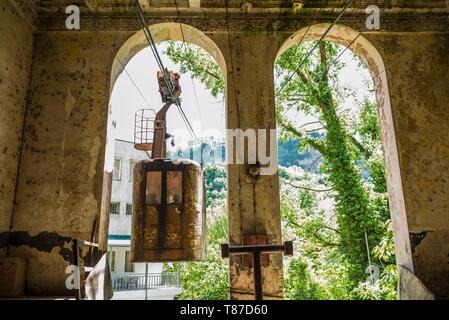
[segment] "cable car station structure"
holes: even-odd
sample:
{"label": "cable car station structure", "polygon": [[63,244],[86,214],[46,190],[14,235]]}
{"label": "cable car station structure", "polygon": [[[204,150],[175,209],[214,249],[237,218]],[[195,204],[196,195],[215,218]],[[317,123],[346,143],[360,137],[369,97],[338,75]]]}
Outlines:
{"label": "cable car station structure", "polygon": [[[111,182],[104,170],[104,163],[109,99],[115,82],[133,56],[148,45],[148,35],[141,23],[146,25],[155,43],[171,40],[188,42],[203,47],[217,62],[225,75],[226,129],[276,129],[273,66],[276,58],[301,39],[333,41],[350,48],[367,63],[375,82],[399,276],[399,298],[449,298],[449,60],[449,9],[447,1],[396,1],[194,0],[138,0],[142,12],[138,19],[132,1],[76,1],[81,10],[81,30],[66,29],[66,7],[74,1],[26,0],[5,0],[0,2],[1,58],[0,78],[0,259],[25,264],[26,295],[46,296],[70,294],[65,285],[67,266],[73,264],[73,240],[79,239],[98,244],[98,250],[107,250],[109,192]],[[139,213],[135,215],[136,244],[135,259],[143,261],[174,259],[194,260],[204,256],[201,210],[189,213],[196,222],[176,218],[182,202],[201,203],[201,168],[186,162],[188,168],[178,171],[170,161],[163,160],[167,135],[163,126],[164,114],[148,113],[136,114],[136,133],[148,133],[147,119],[153,119],[155,136],[161,133],[162,138],[136,140],[136,146],[153,157],[135,168],[142,189],[135,194],[135,201],[142,203],[141,212],[153,212],[154,221],[138,221]],[[284,240],[281,231],[278,178],[276,174],[247,179],[257,170],[246,163],[227,165],[229,236],[230,299],[254,299],[254,268],[231,250],[244,250],[240,246],[265,246],[280,249]],[[283,299],[283,255],[279,251],[260,256],[263,293],[259,297],[265,299]],[[158,234],[139,226],[164,224],[178,227],[183,223],[196,232],[183,244],[169,228]],[[373,4],[380,8],[380,30],[368,30],[366,7]],[[192,194],[171,191],[184,189],[186,181],[197,181]],[[149,192],[157,183],[147,185],[146,180],[160,181],[161,194]],[[80,254],[80,264],[86,261],[85,247]],[[160,96],[156,91],[153,101],[160,105]],[[157,163],[162,167],[155,171],[150,167]],[[174,220],[157,220],[172,215]]]}

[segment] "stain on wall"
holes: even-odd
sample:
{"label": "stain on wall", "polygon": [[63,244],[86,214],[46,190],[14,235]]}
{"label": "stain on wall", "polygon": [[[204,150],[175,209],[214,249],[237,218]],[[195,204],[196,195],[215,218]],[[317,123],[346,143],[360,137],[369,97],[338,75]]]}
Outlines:
{"label": "stain on wall", "polygon": [[410,233],[410,241],[412,253],[413,255],[415,252],[415,248],[419,246],[422,241],[425,237],[427,233],[427,231],[423,231],[425,232],[417,233]]}

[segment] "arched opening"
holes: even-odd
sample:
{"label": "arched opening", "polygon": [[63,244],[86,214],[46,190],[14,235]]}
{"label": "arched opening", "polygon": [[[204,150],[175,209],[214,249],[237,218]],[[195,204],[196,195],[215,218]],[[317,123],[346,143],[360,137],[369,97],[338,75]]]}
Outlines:
{"label": "arched opening", "polygon": [[[137,109],[152,108],[157,112],[162,105],[157,85],[156,72],[158,68],[150,50],[144,32],[140,31],[128,39],[118,51],[113,64],[111,74],[110,105],[108,127],[100,229],[102,247],[111,249],[111,243],[114,241],[115,253],[110,255],[113,269],[119,269],[123,272],[141,273],[130,280],[128,275],[116,285],[126,289],[128,285],[143,284],[140,278],[145,270],[145,264],[131,266],[126,257],[126,249],[117,248],[129,244],[131,221],[126,221],[125,226],[117,219],[117,214],[129,220],[132,202],[131,174],[133,162],[145,159],[147,155],[140,151],[133,150],[132,137],[115,140],[111,133],[119,121],[127,121],[129,128],[134,126],[134,113]],[[212,115],[214,111],[224,107],[224,101],[218,101],[217,97],[209,94],[192,75],[184,72],[182,67],[170,54],[171,50],[194,47],[216,64],[222,81],[224,84],[226,71],[223,55],[213,41],[198,29],[179,23],[163,23],[150,26],[150,30],[166,67],[170,70],[181,73],[181,81],[183,108],[192,125],[195,136],[184,125],[176,107],[172,106],[167,115],[169,133],[174,135],[175,147],[171,147],[169,139],[167,152],[169,158],[191,159],[205,165],[206,186],[209,186],[207,177],[224,182],[224,189],[219,186],[221,194],[217,197],[218,203],[226,194],[226,178],[222,179],[225,174],[224,163],[224,143],[225,112],[221,110],[220,114]],[[179,271],[179,264],[163,265],[164,274],[161,281],[168,280],[168,285],[172,283],[171,276]],[[127,97],[128,92],[118,93],[123,87],[123,82],[127,82],[136,97]],[[118,188],[126,200],[117,200],[118,193],[114,195],[114,184],[127,184]],[[127,116],[116,113],[118,109],[129,108]],[[113,101],[128,102],[131,105],[118,105]],[[226,223],[227,219],[220,219],[217,223]],[[220,127],[214,131],[210,127],[214,125]],[[150,277],[148,282],[159,281]],[[142,77],[140,73],[147,73],[146,78]],[[149,273],[158,272],[150,268]],[[213,207],[211,211],[216,212],[217,208]],[[117,231],[111,233],[111,228]],[[122,239],[125,234],[127,239]],[[209,213],[209,207],[205,210]],[[222,158],[223,163],[219,163]]]}
{"label": "arched opening", "polygon": [[[345,26],[334,25],[320,46],[315,47],[315,56],[311,55],[302,66],[302,70],[293,68],[286,74],[292,77],[283,76],[283,83],[277,87],[281,92],[292,79],[298,79],[299,86],[291,91],[304,92],[305,97],[300,98],[301,102],[291,103],[304,103],[303,108],[307,108],[315,105],[318,110],[327,108],[326,102],[333,106],[339,103],[332,99],[332,92],[320,91],[331,87],[330,85],[322,86],[323,82],[332,82],[330,70],[346,52],[345,47],[361,60],[368,70],[372,78],[378,117],[385,170],[386,183],[388,192],[389,208],[396,252],[396,263],[412,270],[412,264],[400,170],[394,127],[394,121],[391,110],[387,79],[384,63],[380,54],[364,35]],[[292,60],[297,55],[303,58],[307,55],[328,28],[330,24],[317,24],[300,30],[287,39],[281,47],[277,57],[282,63],[286,62],[284,54],[291,55]],[[340,150],[320,150],[320,136],[313,140],[308,134],[303,135],[294,127],[295,122],[291,120],[285,124],[294,132],[304,140],[309,140],[308,146],[322,154],[328,152],[328,157],[324,157],[324,167],[327,171],[326,182],[322,185],[330,185],[335,188],[338,183],[336,175],[338,162],[330,160],[333,156],[340,157],[345,153]],[[318,120],[318,127],[324,127],[326,135],[337,137],[340,133],[347,135],[340,130],[345,125],[339,125],[337,130],[333,130],[327,121],[334,116],[336,120],[340,121],[339,116],[326,111],[320,114],[327,119]],[[342,232],[353,232],[350,228],[358,228],[366,223],[364,221],[359,225],[353,223],[358,219],[354,218],[353,222],[349,218],[346,226],[347,230],[338,229],[340,239],[351,238],[346,234],[341,236]],[[350,206],[353,200],[348,192],[343,194],[337,192],[337,206],[344,206],[343,201],[348,201]],[[367,239],[363,239],[363,233],[367,238],[367,227],[363,227],[359,235],[352,238],[357,243],[370,243]],[[346,177],[340,181],[347,183],[346,188],[350,189],[356,181]],[[294,267],[297,272],[303,272],[305,267],[302,263],[297,263]],[[300,201],[304,202],[311,201],[307,197],[301,196]],[[362,193],[364,182],[362,178],[359,182]],[[315,132],[320,130],[316,126],[309,131]],[[333,43],[337,45],[327,47],[325,43]],[[295,51],[299,47],[303,48],[303,52]],[[301,61],[295,61],[296,66],[300,65]],[[333,57],[326,61],[326,55]],[[309,94],[311,90],[317,90],[313,94]],[[371,255],[365,253],[365,259]],[[371,206],[366,202],[366,209]],[[329,142],[333,139],[323,139]],[[349,162],[347,168],[352,167]],[[337,144],[339,139],[334,139]],[[357,157],[352,160],[358,161]],[[283,111],[287,108],[281,107]],[[345,189],[344,184],[341,189]]]}
{"label": "arched opening", "polygon": [[[200,47],[210,54],[221,68],[224,75],[226,75],[226,67],[224,57],[217,45],[205,34],[199,30],[188,25],[177,23],[162,23],[149,26],[149,29],[156,44],[166,41],[183,41]],[[137,53],[148,46],[148,43],[143,31],[141,30],[127,40],[118,51],[112,67],[111,74],[111,93],[118,77],[123,71],[123,65],[126,65],[132,58]]]}

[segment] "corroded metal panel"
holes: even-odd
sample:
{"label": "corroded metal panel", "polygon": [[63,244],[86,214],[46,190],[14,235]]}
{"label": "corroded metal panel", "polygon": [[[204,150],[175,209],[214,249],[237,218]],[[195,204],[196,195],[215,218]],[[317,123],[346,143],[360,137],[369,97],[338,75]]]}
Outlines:
{"label": "corroded metal panel", "polygon": [[198,164],[192,161],[184,160],[180,162],[167,159],[154,159],[138,162],[134,169],[133,204],[131,255],[132,262],[196,261],[204,259],[206,251],[205,218],[205,213],[202,206],[203,198],[202,169]]}

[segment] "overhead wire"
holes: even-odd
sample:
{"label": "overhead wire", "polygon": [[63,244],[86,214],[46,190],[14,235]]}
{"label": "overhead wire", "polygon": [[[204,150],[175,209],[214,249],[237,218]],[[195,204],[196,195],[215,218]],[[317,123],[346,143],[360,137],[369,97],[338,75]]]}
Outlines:
{"label": "overhead wire", "polygon": [[[347,50],[357,41],[359,37],[363,35],[367,31],[360,31],[357,35],[340,53],[328,66],[323,74],[327,74],[332,66],[336,64]],[[321,37],[317,44],[312,49],[303,61],[305,60],[304,64],[310,56],[322,41],[326,35],[330,32],[330,30],[338,21],[341,17],[344,12],[349,6],[352,2],[350,0],[342,10],[334,23],[330,25],[326,31]],[[302,62],[290,76],[286,83],[275,93],[279,94],[286,86],[292,79],[292,78],[297,72],[303,64]],[[301,45],[310,28],[310,25],[309,27],[298,44]],[[372,75],[373,81],[386,70],[382,70],[382,71],[373,76]],[[391,4],[393,8],[398,4],[393,0]],[[364,85],[357,88],[364,88],[367,84]],[[385,1],[388,2],[390,1]]]}
{"label": "overhead wire", "polygon": [[[301,46],[301,44],[302,44],[304,40],[311,28],[311,25],[309,25],[306,31],[301,38],[298,44],[296,45]],[[283,72],[278,76],[281,77],[284,75],[284,72]]]}
{"label": "overhead wire", "polygon": [[[193,79],[193,73],[189,70],[191,80],[194,93],[194,95],[196,102],[196,106],[199,118],[200,118],[201,126],[201,130],[200,128],[201,134],[201,142],[202,140],[202,116],[200,108],[199,101],[198,97],[195,83]],[[183,41],[182,47],[183,45],[184,50],[186,50],[186,43],[184,31],[183,26],[181,22],[179,22],[179,24]],[[180,11],[178,5],[177,0],[175,0],[175,4],[178,16],[179,18],[180,14]]]}
{"label": "overhead wire", "polygon": [[140,95],[145,102],[148,107],[151,108],[150,104],[137,84],[131,75],[126,68],[126,67],[123,62],[119,59],[117,55],[116,54],[115,58],[120,65],[122,69],[127,75],[130,80]]}
{"label": "overhead wire", "polygon": [[145,21],[145,17],[142,9],[139,4],[138,0],[134,0],[133,2],[136,13],[141,24],[146,38],[149,44],[149,46],[154,56],[159,68],[163,74],[163,78],[171,97],[172,101],[176,106],[184,122],[192,135],[197,142],[200,142],[189,120],[181,106],[180,100],[174,92],[173,84],[172,84],[170,75],[164,65],[153,38],[149,29]]}
{"label": "overhead wire", "polygon": [[[331,66],[332,67],[341,57],[358,39],[359,37],[363,35],[366,31],[359,31],[357,35],[344,49],[335,59],[331,62],[326,70],[326,74],[329,70]],[[392,0],[391,3],[392,8],[395,8],[397,4],[398,0]],[[379,73],[379,74],[373,77],[374,78],[381,74],[382,72]],[[388,2],[390,1],[385,1]]]}
{"label": "overhead wire", "polygon": [[281,93],[288,84],[292,80],[294,76],[308,60],[312,54],[328,34],[343,15],[348,7],[351,5],[354,0],[349,0],[346,4],[342,9],[337,17],[329,26],[312,48],[303,59],[295,70],[295,71],[291,73],[288,77],[286,82],[284,82],[284,83],[276,93],[277,94]]}

